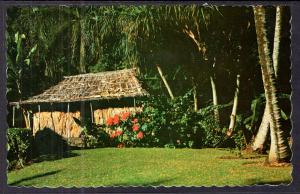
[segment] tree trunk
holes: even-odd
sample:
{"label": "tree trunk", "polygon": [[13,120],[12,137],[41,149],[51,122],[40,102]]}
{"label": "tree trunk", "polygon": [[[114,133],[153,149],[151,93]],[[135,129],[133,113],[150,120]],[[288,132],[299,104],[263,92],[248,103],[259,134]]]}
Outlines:
{"label": "tree trunk", "polygon": [[[270,124],[269,123],[270,118],[268,108],[269,108],[266,101],[266,104],[264,112],[262,121],[254,141],[252,148],[255,151],[262,151],[264,148],[265,141],[266,141],[269,128]],[[281,33],[281,22],[282,8],[279,6],[277,6],[276,11],[276,22],[275,26],[274,43],[272,58],[273,62],[273,66],[276,79],[277,78],[278,70],[278,65],[279,49]]]}
{"label": "tree trunk", "polygon": [[159,65],[156,65],[159,73],[165,85],[165,87],[166,87],[171,98],[172,99],[174,99],[174,96],[172,90],[171,90],[169,85],[166,79],[165,80],[165,76],[164,76],[162,71]]}
{"label": "tree trunk", "polygon": [[255,137],[252,147],[253,152],[254,151],[257,151],[262,152],[264,149],[264,145],[267,138],[267,135],[269,130],[270,124],[269,119],[270,121],[270,116],[268,104],[267,102],[266,104],[262,120],[256,136]]}
{"label": "tree trunk", "polygon": [[230,136],[231,136],[236,123],[236,117],[238,102],[239,91],[240,81],[240,76],[238,73],[236,80],[236,88],[234,98],[233,104],[232,111],[230,118],[230,122],[227,135]]}
{"label": "tree trunk", "polygon": [[287,138],[283,138],[283,131],[280,125],[279,121],[280,117],[278,103],[274,81],[275,76],[274,71],[269,55],[268,43],[265,26],[265,11],[263,6],[257,6],[253,8],[254,12],[254,16],[256,28],[257,40],[259,57],[261,66],[263,82],[265,93],[266,98],[266,102],[269,106],[270,118],[271,140],[271,147],[269,155],[269,162],[276,162],[285,161],[289,160],[290,156],[290,150],[288,144]]}
{"label": "tree trunk", "polygon": [[282,8],[279,6],[276,7],[276,8],[276,20],[275,29],[274,38],[273,55],[272,53],[273,64],[275,76],[277,79],[278,73],[278,69],[279,69],[278,65],[279,51],[280,46],[281,28],[281,27]]}
{"label": "tree trunk", "polygon": [[193,92],[194,106],[194,111],[197,112],[198,110],[198,102],[197,95],[196,86],[193,87]]}
{"label": "tree trunk", "polygon": [[25,123],[26,128],[29,128],[29,124],[28,117],[26,112],[28,112],[24,109],[22,109],[22,111]]}
{"label": "tree trunk", "polygon": [[82,20],[80,20],[80,27],[81,31],[80,40],[80,57],[79,61],[80,65],[80,73],[86,73],[85,64],[85,45],[84,30],[84,25]]}
{"label": "tree trunk", "polygon": [[[217,106],[218,104],[217,92],[215,82],[212,76],[210,76],[211,86],[212,89],[213,103],[214,106]],[[220,119],[219,121],[219,112],[218,108],[214,108],[214,115],[215,119],[219,124]]]}

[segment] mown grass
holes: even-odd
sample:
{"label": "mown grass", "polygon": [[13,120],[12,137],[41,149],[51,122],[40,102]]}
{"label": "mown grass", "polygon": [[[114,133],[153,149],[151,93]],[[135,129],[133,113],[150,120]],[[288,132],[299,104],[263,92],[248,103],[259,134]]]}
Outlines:
{"label": "mown grass", "polygon": [[126,148],[122,149],[112,148],[105,148],[101,149],[81,150],[74,150],[72,157],[65,158],[57,160],[35,163],[22,169],[14,171],[8,173],[8,184],[15,186],[54,187],[62,186],[67,187],[75,186],[80,187],[111,186],[128,186],[132,185],[137,186],[156,186],[160,185],[169,186],[221,186],[228,185],[232,186],[239,185],[271,184],[290,183],[291,179],[291,171],[292,167],[269,167],[263,165],[265,157],[259,157],[248,159],[237,157],[236,153],[223,149],[174,149],[152,148]]}

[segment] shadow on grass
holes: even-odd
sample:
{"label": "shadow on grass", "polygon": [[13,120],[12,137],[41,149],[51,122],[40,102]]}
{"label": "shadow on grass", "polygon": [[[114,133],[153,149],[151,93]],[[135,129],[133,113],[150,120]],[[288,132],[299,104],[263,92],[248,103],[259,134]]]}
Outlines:
{"label": "shadow on grass", "polygon": [[125,182],[117,184],[113,184],[113,186],[164,186],[164,184],[169,182],[170,181],[177,179],[175,178],[168,178],[164,179],[160,179],[156,181],[151,181],[147,182],[143,181],[143,183],[127,182]]}
{"label": "shadow on grass", "polygon": [[79,156],[79,154],[71,152],[72,151],[67,151],[69,152],[65,152],[61,154],[47,154],[41,155],[32,160],[31,163],[37,163],[45,161],[50,161],[59,160],[61,159],[74,157]]}
{"label": "shadow on grass", "polygon": [[280,180],[272,181],[272,180],[270,181],[262,180],[258,178],[256,179],[250,179],[246,180],[247,185],[278,185],[282,184],[286,185],[290,184],[292,180],[288,179],[284,179],[279,181]]}
{"label": "shadow on grass", "polygon": [[56,171],[52,171],[44,173],[43,173],[28,177],[24,178],[21,179],[13,182],[8,185],[14,186],[18,185],[23,182],[26,181],[32,180],[34,179],[43,177],[48,176],[55,174],[56,174],[62,171],[63,170],[54,170]]}
{"label": "shadow on grass", "polygon": [[71,151],[76,149],[76,147],[69,146],[67,141],[60,135],[56,133],[51,129],[47,128],[43,128],[45,129],[39,131],[36,133],[34,143],[35,153],[36,157],[31,161],[34,162],[51,161],[60,159],[74,157],[79,155],[79,154],[72,153],[74,152]]}

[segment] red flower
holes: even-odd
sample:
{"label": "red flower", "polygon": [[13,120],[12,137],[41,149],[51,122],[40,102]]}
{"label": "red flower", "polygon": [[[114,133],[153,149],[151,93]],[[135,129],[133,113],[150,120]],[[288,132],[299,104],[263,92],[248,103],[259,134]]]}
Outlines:
{"label": "red flower", "polygon": [[106,122],[108,126],[112,126],[113,124],[113,118],[109,117]]}
{"label": "red flower", "polygon": [[132,122],[134,123],[137,123],[138,121],[138,119],[136,118],[135,119],[134,118]]}
{"label": "red flower", "polygon": [[114,130],[110,136],[112,139],[116,137],[116,134]]}
{"label": "red flower", "polygon": [[117,130],[116,132],[115,130],[116,136],[119,136],[123,134],[123,131],[121,130]]}
{"label": "red flower", "polygon": [[119,115],[115,114],[117,115],[114,115],[113,122],[114,126],[115,125],[119,124]]}
{"label": "red flower", "polygon": [[138,131],[139,129],[139,125],[134,124],[132,127],[133,131]]}
{"label": "red flower", "polygon": [[142,139],[144,136],[143,132],[140,131],[137,135],[137,137],[136,135],[137,139]]}
{"label": "red flower", "polygon": [[130,113],[128,112],[124,112],[122,115],[121,120],[123,121],[127,120],[127,119],[130,115]]}

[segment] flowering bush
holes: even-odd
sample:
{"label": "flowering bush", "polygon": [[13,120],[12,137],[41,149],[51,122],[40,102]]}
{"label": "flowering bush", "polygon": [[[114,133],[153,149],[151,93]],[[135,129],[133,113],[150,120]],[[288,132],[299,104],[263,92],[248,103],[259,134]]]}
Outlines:
{"label": "flowering bush", "polygon": [[218,123],[215,121],[213,116],[214,106],[210,106],[194,111],[193,104],[193,98],[190,92],[185,95],[177,97],[173,100],[157,97],[152,97],[138,104],[144,108],[141,112],[133,113],[125,112],[113,115],[112,117],[107,118],[104,128],[109,129],[109,145],[120,148],[127,147],[173,147],[183,148],[185,147],[192,148],[215,147],[220,147],[224,146],[224,139],[226,136]]}
{"label": "flowering bush", "polygon": [[116,114],[112,117],[107,118],[106,123],[106,127],[111,131],[110,135],[111,141],[113,146],[115,146],[119,148],[126,147],[132,147],[145,145],[146,141],[144,140],[146,131],[147,130],[146,125],[145,123],[141,123],[139,117],[141,117],[141,113],[134,113],[124,112],[120,114]]}

